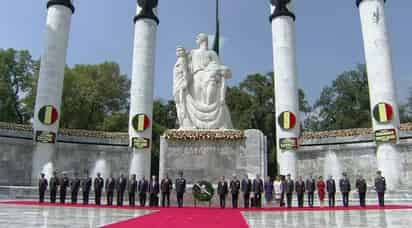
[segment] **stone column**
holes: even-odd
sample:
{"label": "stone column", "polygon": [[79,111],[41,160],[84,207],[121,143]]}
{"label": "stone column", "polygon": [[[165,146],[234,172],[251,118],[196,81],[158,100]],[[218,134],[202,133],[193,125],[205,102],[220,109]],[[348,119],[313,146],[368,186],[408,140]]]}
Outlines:
{"label": "stone column", "polygon": [[130,167],[130,174],[136,174],[139,179],[143,176],[150,177],[151,162],[152,126],[154,79],[155,63],[156,36],[159,20],[156,15],[157,0],[149,0],[147,1],[138,1],[137,10],[137,15],[134,19],[135,25],[133,64],[131,88],[129,127],[130,146],[132,147],[132,159]]}
{"label": "stone column", "polygon": [[277,158],[280,169],[280,174],[290,174],[296,178],[296,165],[297,161],[296,152],[298,148],[299,128],[299,121],[298,90],[295,42],[295,16],[291,11],[291,1],[275,0],[271,0],[271,12],[270,21],[272,26],[273,44],[274,71],[276,114],[277,141],[278,143],[278,154]]}
{"label": "stone column", "polygon": [[60,113],[60,109],[62,98],[64,75],[65,66],[71,20],[72,15],[75,10],[71,0],[49,0],[47,4],[48,13],[47,11],[46,33],[44,49],[41,59],[40,71],[37,86],[37,93],[36,97],[33,121],[34,139],[36,143],[33,157],[32,180],[36,180],[40,172],[44,171],[48,178],[53,170],[52,158],[55,151],[55,142],[59,127]]}
{"label": "stone column", "polygon": [[386,177],[388,189],[394,189],[399,182],[401,174],[401,169],[400,154],[395,145],[399,137],[399,128],[400,124],[398,104],[393,76],[393,71],[390,47],[384,7],[385,0],[357,0],[356,3],[359,9],[360,15],[368,77],[372,121],[373,129],[376,135],[387,135],[387,137],[379,138],[375,138],[377,142],[377,157],[378,167]]}

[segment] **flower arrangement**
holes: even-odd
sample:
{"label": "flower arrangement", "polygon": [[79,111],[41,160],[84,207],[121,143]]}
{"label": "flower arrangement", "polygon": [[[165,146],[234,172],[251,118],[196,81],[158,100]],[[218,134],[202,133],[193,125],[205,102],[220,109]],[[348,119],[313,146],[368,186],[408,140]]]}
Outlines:
{"label": "flower arrangement", "polygon": [[211,140],[209,141],[225,140],[234,141],[247,139],[243,131],[239,130],[168,130],[164,133],[164,137],[168,140],[186,141],[191,140],[199,141],[200,140]]}

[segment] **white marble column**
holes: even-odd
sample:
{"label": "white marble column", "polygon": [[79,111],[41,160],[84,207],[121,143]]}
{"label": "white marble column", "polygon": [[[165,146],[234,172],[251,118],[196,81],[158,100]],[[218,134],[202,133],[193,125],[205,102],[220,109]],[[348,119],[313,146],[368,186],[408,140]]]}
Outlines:
{"label": "white marble column", "polygon": [[[45,172],[48,178],[53,169],[52,158],[56,148],[54,142],[46,143],[37,142],[39,138],[35,135],[40,131],[46,134],[53,134],[57,136],[59,125],[59,121],[61,114],[60,109],[62,98],[64,75],[70,28],[72,14],[74,13],[74,6],[70,0],[49,0],[47,4],[47,17],[45,37],[44,50],[41,59],[40,71],[37,86],[37,93],[36,97],[33,121],[34,137],[36,144],[33,156],[32,179],[36,180],[40,172]],[[46,110],[44,107],[48,107]]]}
{"label": "white marble column", "polygon": [[[132,147],[132,158],[130,168],[130,174],[136,174],[138,178],[145,176],[146,178],[150,176],[151,162],[151,150],[153,106],[155,62],[156,42],[157,29],[159,21],[156,15],[157,0],[146,1],[149,6],[137,5],[137,15],[135,18],[135,29],[134,46],[133,63],[130,106],[129,131],[130,143]],[[133,147],[133,140],[137,140],[142,141],[149,140],[147,148],[139,148]],[[145,120],[145,124],[140,123],[140,129],[137,125],[133,126],[133,119],[138,118],[135,116],[140,116],[140,122]]]}
{"label": "white marble column", "polygon": [[[273,49],[275,93],[277,138],[278,146],[278,155],[277,157],[281,175],[291,174],[294,179],[297,174],[296,166],[297,160],[296,152],[297,148],[282,149],[279,145],[281,139],[294,139],[298,140],[299,136],[299,116],[298,93],[297,68],[296,60],[295,39],[295,16],[290,10],[292,9],[290,4],[278,3],[281,1],[271,0],[271,15],[270,19],[272,27],[273,43]],[[294,126],[285,127],[281,117],[282,113],[288,113],[283,117],[288,118],[287,122],[291,125],[290,118],[292,118],[290,114],[294,115],[295,122]]]}
{"label": "white marble column", "polygon": [[[398,138],[400,121],[399,116],[399,112],[395,86],[393,78],[393,70],[387,25],[385,14],[385,0],[357,0],[357,5],[359,9],[363,36],[365,54],[368,76],[372,123],[374,131],[394,129]],[[382,143],[377,144],[377,157],[378,167],[386,178],[388,188],[393,190],[399,182],[401,174],[400,154],[397,150],[396,145],[392,142]],[[380,104],[385,104],[390,106],[392,115],[380,120],[374,113]],[[385,115],[383,108],[381,115]]]}

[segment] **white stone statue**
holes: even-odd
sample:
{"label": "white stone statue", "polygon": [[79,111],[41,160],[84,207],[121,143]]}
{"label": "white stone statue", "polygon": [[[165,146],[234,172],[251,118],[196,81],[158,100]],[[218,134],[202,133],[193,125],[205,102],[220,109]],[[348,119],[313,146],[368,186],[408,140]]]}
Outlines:
{"label": "white stone statue", "polygon": [[231,73],[230,69],[220,63],[218,55],[212,50],[208,50],[208,38],[206,34],[202,33],[197,36],[197,43],[199,47],[187,53],[183,47],[178,47],[176,52],[177,56],[177,61],[174,67],[174,82],[173,93],[176,105],[180,129],[232,129],[232,124],[229,111],[225,102],[226,88],[226,79],[231,78]]}

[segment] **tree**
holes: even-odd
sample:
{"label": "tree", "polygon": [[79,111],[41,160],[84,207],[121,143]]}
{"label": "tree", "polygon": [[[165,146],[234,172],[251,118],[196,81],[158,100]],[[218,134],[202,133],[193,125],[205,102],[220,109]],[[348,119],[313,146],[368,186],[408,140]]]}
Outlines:
{"label": "tree", "polygon": [[350,71],[346,71],[339,75],[336,80],[333,81],[331,86],[326,86],[322,91],[320,97],[315,104],[313,110],[313,114],[309,116],[305,123],[305,127],[310,130],[330,130],[354,128],[366,127],[370,127],[371,123],[369,99],[369,91],[366,68],[365,65],[358,65],[356,69]]}
{"label": "tree", "polygon": [[6,50],[0,49],[0,121],[21,123],[26,123],[30,120],[31,116],[24,105],[21,104],[20,100],[24,98],[29,91],[31,87],[32,80],[35,73],[37,64],[32,58],[28,51],[19,51],[12,49],[8,49]]}

